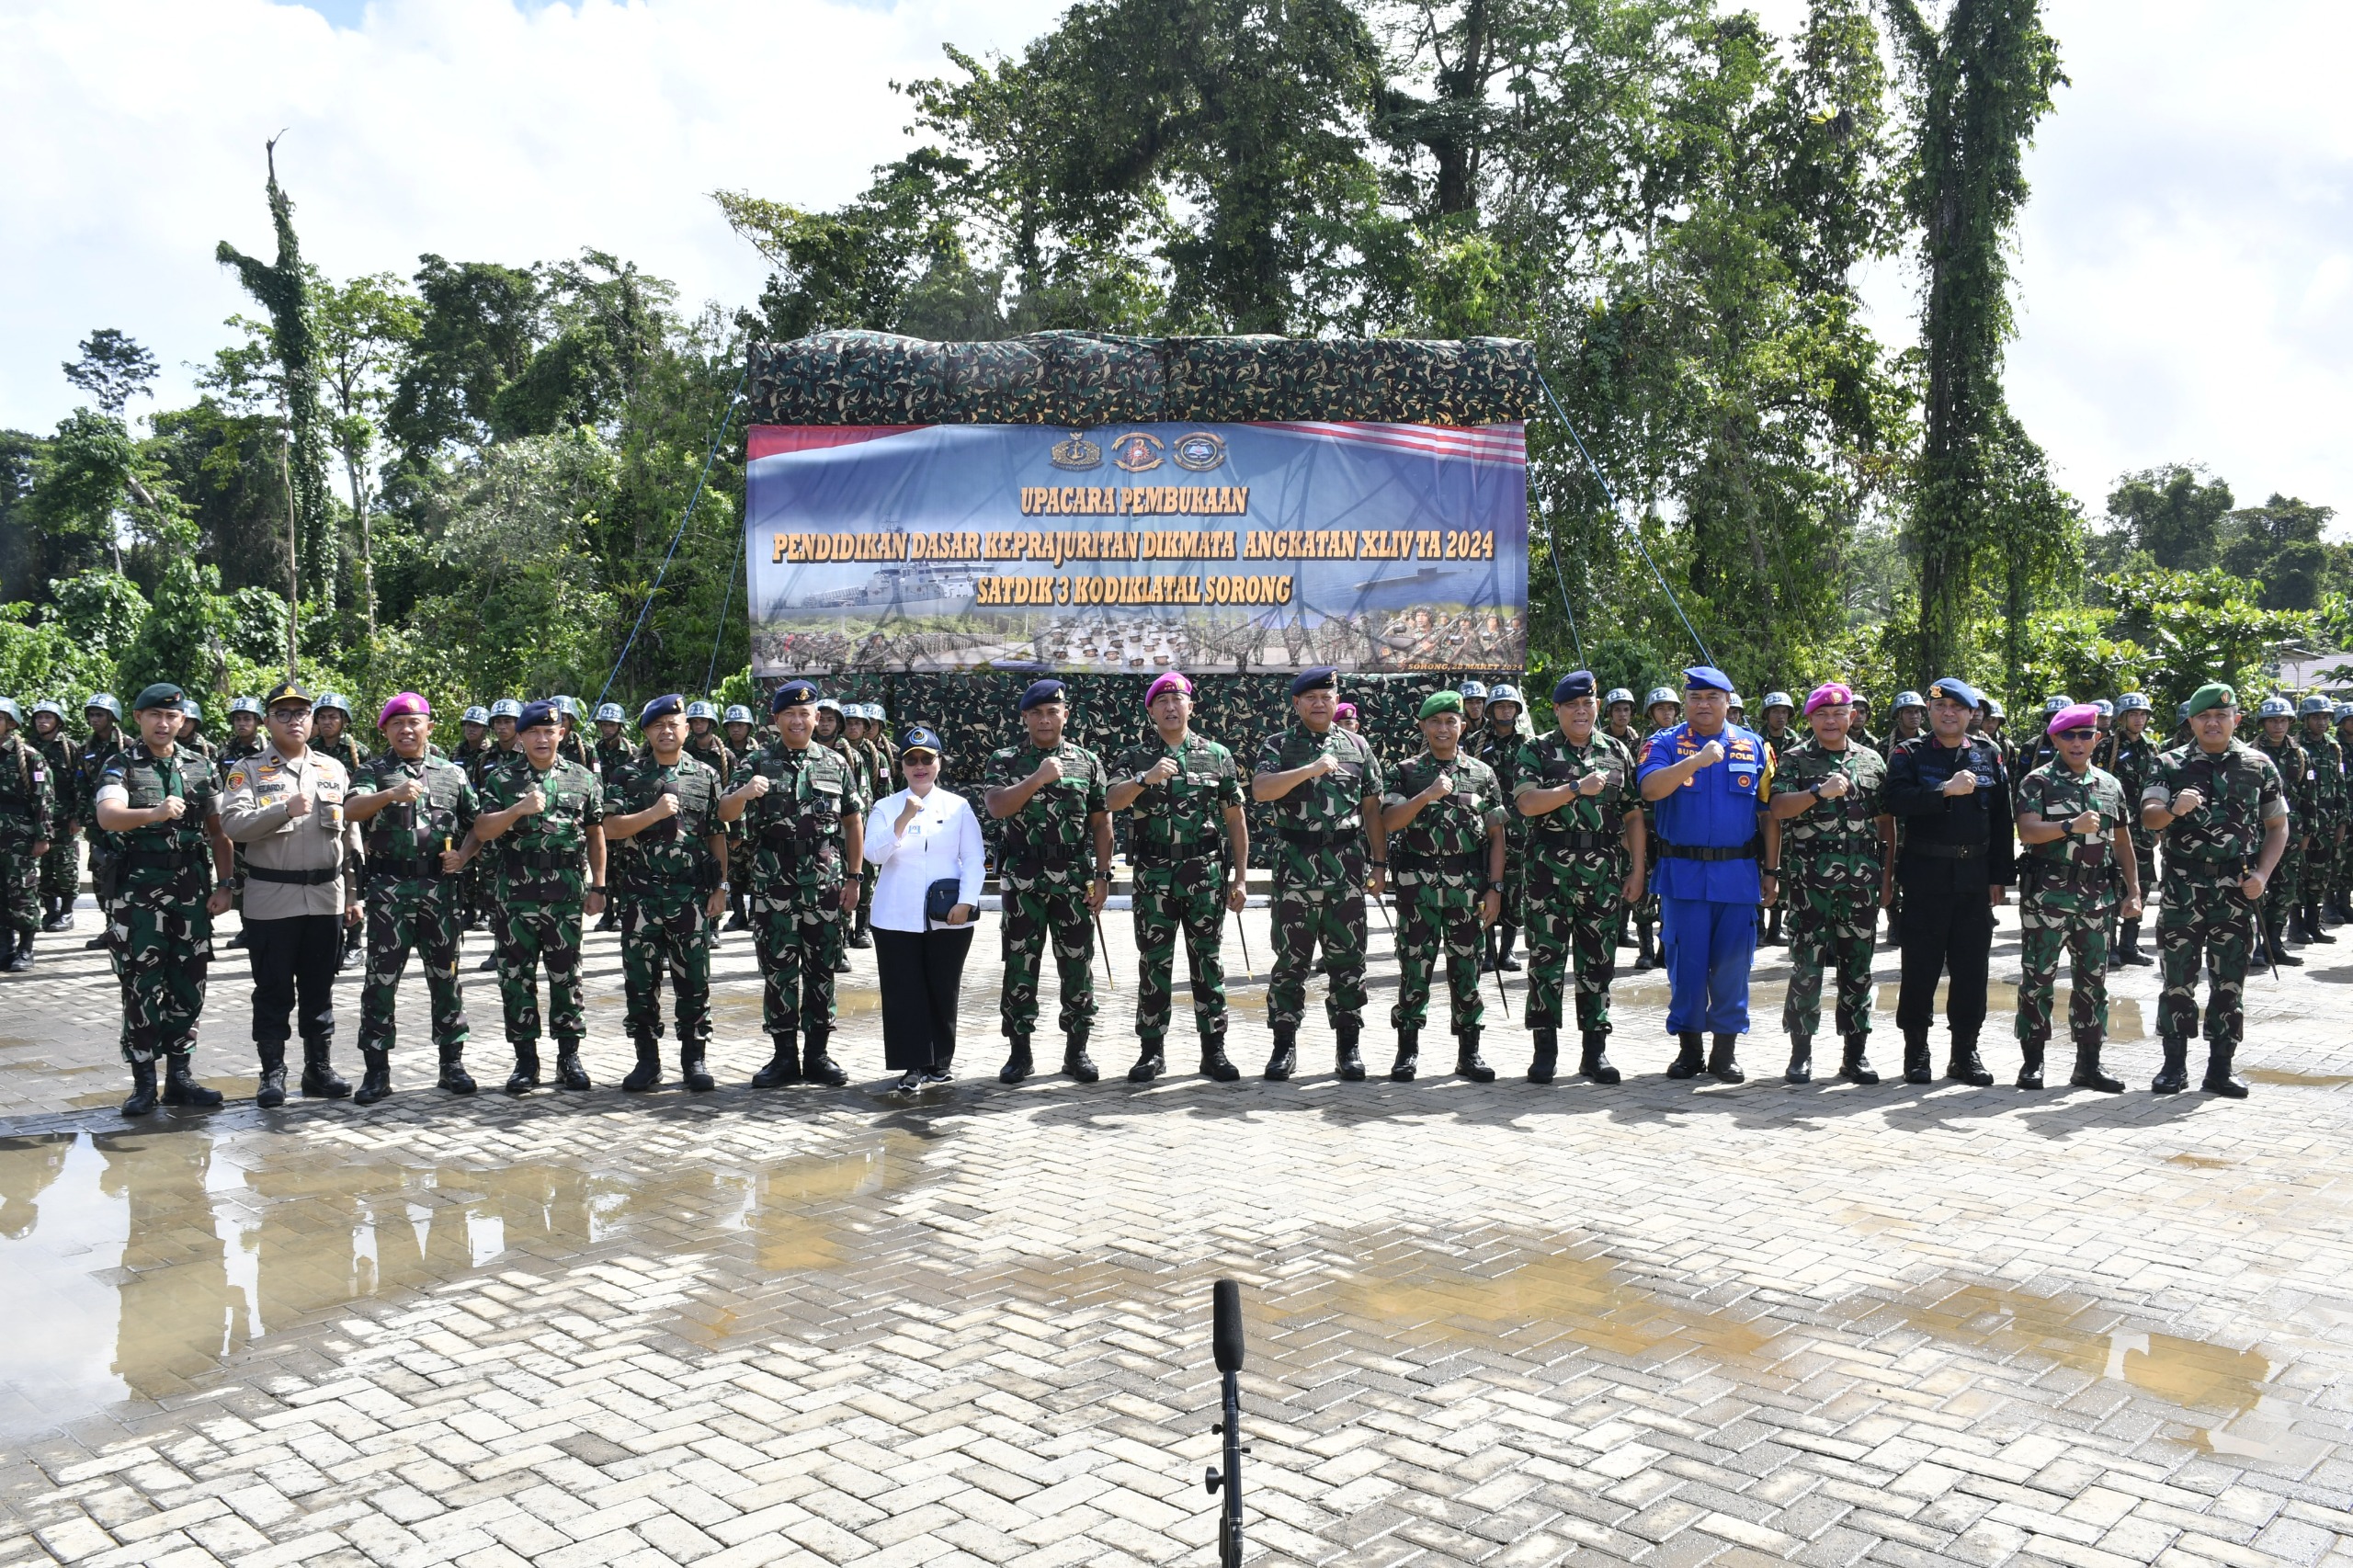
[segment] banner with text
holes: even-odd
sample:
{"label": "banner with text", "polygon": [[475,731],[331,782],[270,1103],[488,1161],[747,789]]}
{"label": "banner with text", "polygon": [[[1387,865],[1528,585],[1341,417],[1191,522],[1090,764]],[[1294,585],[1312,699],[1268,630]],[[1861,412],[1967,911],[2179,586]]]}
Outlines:
{"label": "banner with text", "polygon": [[1329,664],[1348,671],[1486,670],[1524,665],[1528,535],[1525,440],[1518,424],[1464,428],[1371,424],[1269,423],[1232,425],[1142,425],[1081,432],[1040,426],[755,426],[748,432],[745,528],[754,673],[766,676],[812,672],[1030,667],[1099,673],[1286,671]]}

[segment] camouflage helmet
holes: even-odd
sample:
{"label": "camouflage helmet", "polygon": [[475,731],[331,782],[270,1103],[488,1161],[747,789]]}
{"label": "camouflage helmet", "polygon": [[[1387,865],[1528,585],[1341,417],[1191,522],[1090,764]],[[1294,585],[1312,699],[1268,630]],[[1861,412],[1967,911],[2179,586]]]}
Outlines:
{"label": "camouflage helmet", "polygon": [[2268,720],[2274,717],[2290,718],[2294,717],[2294,707],[2285,696],[2276,694],[2263,699],[2256,710],[2257,720]]}
{"label": "camouflage helmet", "polygon": [[465,724],[487,725],[491,715],[489,710],[477,705],[466,708],[460,717],[460,723]]}
{"label": "camouflage helmet", "polygon": [[1489,700],[1488,688],[1481,682],[1473,679],[1461,681],[1457,688],[1460,696],[1466,700]]}
{"label": "camouflage helmet", "polygon": [[2113,718],[2115,711],[2114,704],[2108,699],[2101,699],[2094,700],[2092,705],[2098,715],[2103,718]]}
{"label": "camouflage helmet", "polygon": [[878,723],[887,723],[887,713],[883,705],[879,703],[867,704],[869,718]]}
{"label": "camouflage helmet", "polygon": [[21,728],[24,722],[23,715],[17,702],[11,698],[0,698],[0,716],[5,716]]}
{"label": "camouflage helmet", "polygon": [[1621,687],[1614,687],[1608,692],[1604,699],[1604,709],[1622,702],[1631,707],[1636,699],[1631,689]]}
{"label": "camouflage helmet", "polygon": [[228,706],[228,713],[233,717],[241,713],[249,713],[258,717],[264,712],[258,698],[241,696],[232,699]]}
{"label": "camouflage helmet", "polygon": [[1989,695],[1984,701],[1984,706],[1990,717],[1995,720],[2006,720],[2006,709],[1999,699]]}
{"label": "camouflage helmet", "polygon": [[730,724],[739,723],[749,724],[754,722],[753,713],[745,704],[732,704],[725,710],[722,718],[722,722]]}
{"label": "camouflage helmet", "polygon": [[2335,715],[2337,721],[2341,722],[2349,718],[2353,718],[2353,701],[2340,702],[2335,710]]}
{"label": "camouflage helmet", "polygon": [[183,695],[178,706],[179,710],[184,717],[201,723],[203,720],[203,710],[201,705],[192,698]]}
{"label": "camouflage helmet", "polygon": [[44,699],[36,702],[30,711],[36,717],[45,712],[61,720],[64,719],[64,710],[62,704],[52,699]]}
{"label": "camouflage helmet", "polygon": [[570,696],[558,694],[550,699],[556,713],[577,722],[581,713],[581,706],[575,699]]}
{"label": "camouflage helmet", "polygon": [[348,721],[352,716],[353,711],[347,699],[342,695],[334,691],[321,693],[313,705],[314,713],[333,710],[341,711]]}
{"label": "camouflage helmet", "polygon": [[2054,715],[2064,708],[2075,705],[2072,697],[2064,693],[2057,693],[2046,697],[2043,703],[2043,712],[2046,718]]}
{"label": "camouflage helmet", "polygon": [[489,717],[493,720],[502,717],[519,720],[523,706],[519,699],[505,698],[494,701],[489,710]]}
{"label": "camouflage helmet", "polygon": [[1761,711],[1768,712],[1776,707],[1788,708],[1794,711],[1796,705],[1788,692],[1776,690],[1768,693],[1762,701]]}
{"label": "camouflage helmet", "polygon": [[1906,689],[1897,693],[1891,709],[1891,712],[1899,712],[1908,708],[1926,710],[1927,704],[1921,694],[1917,690]]}
{"label": "camouflage helmet", "polygon": [[1525,703],[1517,687],[1506,683],[1499,683],[1489,689],[1487,699],[1490,709],[1495,705],[1507,702],[1524,710]]}
{"label": "camouflage helmet", "polygon": [[814,703],[814,709],[818,711],[832,710],[838,719],[846,716],[846,711],[842,704],[835,699],[829,697],[821,697]]}
{"label": "camouflage helmet", "polygon": [[85,715],[94,710],[106,712],[119,722],[123,717],[119,700],[110,693],[100,691],[92,693],[83,706]]}
{"label": "camouflage helmet", "polygon": [[2185,699],[2177,704],[2177,717],[2178,722],[2186,722],[2189,716],[2189,703]]}
{"label": "camouflage helmet", "polygon": [[2314,693],[2305,697],[2299,706],[2299,716],[2309,716],[2314,714],[2334,714],[2334,706],[2326,697]]}
{"label": "camouflage helmet", "polygon": [[710,702],[698,699],[688,704],[685,710],[685,715],[688,720],[700,719],[717,722],[718,711]]}
{"label": "camouflage helmet", "polygon": [[624,710],[619,703],[608,701],[600,705],[595,711],[594,722],[626,722]]}
{"label": "camouflage helmet", "polygon": [[2124,693],[2117,701],[2116,707],[2118,714],[2153,710],[2153,704],[2146,695],[2137,691]]}
{"label": "camouflage helmet", "polygon": [[1670,704],[1679,709],[1681,705],[1679,694],[1671,687],[1661,686],[1652,689],[1644,704],[1645,710],[1664,703]]}

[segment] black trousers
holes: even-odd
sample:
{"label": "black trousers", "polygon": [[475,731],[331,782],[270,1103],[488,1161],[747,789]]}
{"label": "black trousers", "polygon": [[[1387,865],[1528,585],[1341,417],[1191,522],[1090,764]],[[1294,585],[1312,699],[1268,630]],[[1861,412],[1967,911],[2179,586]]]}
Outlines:
{"label": "black trousers", "polygon": [[974,927],[971,926],[916,933],[873,928],[881,1003],[886,1066],[901,1072],[948,1067],[955,1052],[959,993]]}
{"label": "black trousers", "polygon": [[340,966],[344,921],[336,915],[317,915],[244,922],[253,982],[252,1032],[256,1044],[283,1046],[297,1029],[303,1042],[332,1042],[335,1031],[333,990]]}
{"label": "black trousers", "polygon": [[1896,1021],[1904,1035],[1925,1034],[1934,1024],[1936,989],[1940,977],[1949,980],[1945,1017],[1956,1046],[1976,1042],[1987,1010],[1987,981],[1994,917],[1986,883],[1955,880],[1951,885],[1907,886],[1900,934],[1901,976]]}

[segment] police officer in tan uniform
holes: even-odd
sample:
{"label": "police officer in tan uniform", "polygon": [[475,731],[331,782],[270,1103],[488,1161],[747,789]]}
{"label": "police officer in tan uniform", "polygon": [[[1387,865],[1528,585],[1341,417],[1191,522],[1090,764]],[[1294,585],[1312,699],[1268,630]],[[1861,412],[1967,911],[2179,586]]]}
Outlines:
{"label": "police officer in tan uniform", "polygon": [[330,1063],[334,1032],[333,988],[340,964],[344,929],[361,918],[354,876],[360,850],[358,830],[344,815],[351,778],[343,763],[311,747],[313,698],[301,685],[282,681],[264,701],[269,743],[260,754],[230,765],[221,814],[224,833],[244,854],[244,916],[254,981],[253,1031],[261,1070],[256,1104],[267,1109],[284,1103],[286,1048],[292,1014],[304,1045],[300,1089],[305,1096],[341,1098],[350,1091]]}

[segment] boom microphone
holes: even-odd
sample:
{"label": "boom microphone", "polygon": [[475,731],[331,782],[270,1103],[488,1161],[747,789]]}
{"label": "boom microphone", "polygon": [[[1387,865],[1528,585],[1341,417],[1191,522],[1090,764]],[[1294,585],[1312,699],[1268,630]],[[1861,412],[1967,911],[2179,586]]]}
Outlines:
{"label": "boom microphone", "polygon": [[1213,1339],[1215,1365],[1220,1372],[1239,1372],[1244,1367],[1245,1346],[1238,1286],[1233,1280],[1218,1280],[1213,1287]]}
{"label": "boom microphone", "polygon": [[1238,1375],[1244,1364],[1244,1337],[1237,1283],[1220,1279],[1213,1284],[1213,1354],[1221,1377],[1221,1418],[1211,1430],[1222,1437],[1222,1468],[1210,1467],[1205,1475],[1207,1489],[1213,1497],[1222,1492],[1219,1528],[1219,1562],[1222,1568],[1241,1568],[1245,1551],[1240,1469],[1242,1456],[1251,1451],[1241,1441]]}

